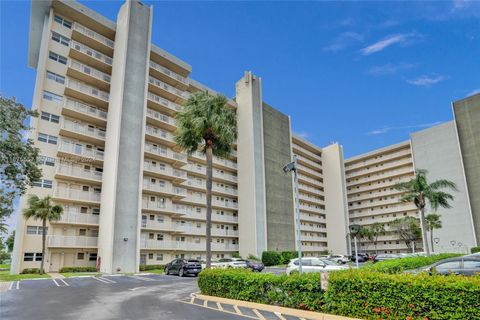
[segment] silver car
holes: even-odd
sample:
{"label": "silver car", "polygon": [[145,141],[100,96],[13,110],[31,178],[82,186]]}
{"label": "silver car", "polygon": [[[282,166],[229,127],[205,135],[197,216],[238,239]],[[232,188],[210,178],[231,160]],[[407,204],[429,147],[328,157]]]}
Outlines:
{"label": "silver car", "polygon": [[[306,257],[301,259],[302,265],[302,272],[306,273],[319,272],[327,272],[341,270],[345,270],[349,268],[345,266],[341,266],[334,262],[326,259],[322,259],[314,257]],[[292,259],[288,265],[286,271],[287,275],[294,273],[298,273],[299,265],[299,259]]]}

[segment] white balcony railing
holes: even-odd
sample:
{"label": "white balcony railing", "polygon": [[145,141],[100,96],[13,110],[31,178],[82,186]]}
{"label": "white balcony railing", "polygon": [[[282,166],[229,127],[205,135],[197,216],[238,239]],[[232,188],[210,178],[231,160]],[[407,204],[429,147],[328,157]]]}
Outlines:
{"label": "white balcony railing", "polygon": [[93,106],[69,99],[65,99],[63,107],[69,109],[85,114],[105,120],[107,119],[107,112],[99,108]]}
{"label": "white balcony railing", "polygon": [[147,116],[162,122],[175,126],[175,119],[164,114],[154,110],[150,108],[147,108]]}
{"label": "white balcony railing", "polygon": [[157,95],[153,93],[149,92],[148,91],[147,99],[159,104],[170,109],[174,111],[181,111],[181,106],[168,100]]}
{"label": "white balcony railing", "polygon": [[100,181],[102,180],[102,172],[96,171],[91,169],[87,169],[83,166],[75,165],[71,163],[67,162],[65,163],[61,163],[57,166],[56,171],[58,173],[71,176]]}
{"label": "white balcony railing", "polygon": [[93,148],[87,148],[86,145],[78,143],[64,139],[61,139],[57,149],[60,151],[75,154],[79,156],[85,156],[83,157],[93,158],[101,160],[105,159],[104,158],[104,152]]}
{"label": "white balcony railing", "polygon": [[108,93],[97,88],[71,78],[67,78],[66,85],[69,88],[86,94],[107,102],[109,101],[109,93]]}
{"label": "white balcony railing", "polygon": [[99,42],[113,49],[114,47],[114,41],[113,41],[98,33],[76,22],[74,24],[74,30],[75,30],[89,37],[94,39]]}
{"label": "white balcony railing", "polygon": [[170,149],[166,148],[162,148],[146,142],[145,147],[145,151],[148,152],[155,154],[178,161],[186,162],[187,158],[187,156],[183,154],[173,151]]}
{"label": "white balcony railing", "polygon": [[89,47],[85,45],[74,40],[71,40],[70,45],[70,47],[75,49],[76,50],[94,58],[106,64],[111,66],[112,64],[112,58]]}
{"label": "white balcony railing", "polygon": [[101,197],[100,193],[80,190],[76,189],[59,187],[57,188],[56,188],[54,193],[55,197],[67,199],[94,202],[100,202]]}
{"label": "white balcony railing", "polygon": [[61,127],[63,129],[77,133],[89,136],[103,140],[105,140],[106,134],[105,130],[100,129],[90,125],[84,123],[73,121],[68,119],[64,119],[62,122]]}
{"label": "white balcony railing", "polygon": [[99,215],[87,214],[80,213],[78,212],[67,211],[62,214],[62,215],[59,221],[62,222],[76,224],[98,224],[99,222]]}
{"label": "white balcony railing", "polygon": [[184,77],[160,65],[152,61],[150,61],[150,67],[174,79],[188,85],[188,80]]}
{"label": "white balcony railing", "polygon": [[182,170],[175,169],[169,166],[160,166],[156,164],[154,165],[150,162],[145,161],[144,164],[144,170],[170,176],[181,179],[186,179],[188,174],[184,171],[180,171]]}
{"label": "white balcony railing", "polygon": [[110,83],[111,79],[110,75],[109,75],[91,67],[73,59],[69,59],[69,67],[76,70],[89,75],[95,78],[103,81],[107,83]]}
{"label": "white balcony railing", "polygon": [[174,137],[170,132],[148,125],[146,127],[146,133],[153,136],[166,140],[171,141],[169,142],[174,142]]}
{"label": "white balcony railing", "polygon": [[182,91],[173,87],[166,83],[155,78],[151,76],[149,76],[149,83],[150,83],[166,91],[183,99],[184,99],[188,98],[189,94],[188,92]]}
{"label": "white balcony railing", "polygon": [[48,246],[51,247],[97,247],[98,237],[76,236],[51,235],[48,238]]}

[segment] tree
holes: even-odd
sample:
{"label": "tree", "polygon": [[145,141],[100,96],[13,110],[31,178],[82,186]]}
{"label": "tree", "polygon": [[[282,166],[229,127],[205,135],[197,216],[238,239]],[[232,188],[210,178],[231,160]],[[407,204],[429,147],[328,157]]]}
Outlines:
{"label": "tree", "polygon": [[440,219],[440,215],[438,214],[433,213],[431,214],[426,215],[425,219],[427,227],[430,233],[430,242],[432,250],[432,252],[434,252],[433,239],[433,230],[442,228],[442,223]]}
{"label": "tree", "polygon": [[15,198],[25,193],[26,188],[32,185],[33,182],[41,178],[41,171],[37,165],[38,149],[34,147],[32,139],[27,139],[23,136],[30,128],[25,124],[26,120],[29,116],[34,117],[38,116],[37,111],[28,110],[21,104],[16,102],[15,98],[7,98],[0,95],[0,126],[1,132],[0,139],[0,232],[6,232],[4,221],[13,212],[13,202]]}
{"label": "tree", "polygon": [[176,115],[177,129],[175,133],[175,139],[177,144],[181,149],[189,154],[199,151],[206,155],[206,189],[206,205],[207,209],[206,218],[206,267],[210,269],[211,263],[211,220],[212,208],[211,204],[212,196],[212,166],[213,156],[225,158],[230,155],[237,138],[237,122],[235,112],[227,107],[227,100],[224,96],[212,95],[207,92],[198,92],[191,95],[189,99],[184,103],[183,110]]}
{"label": "tree", "polygon": [[26,220],[32,218],[35,220],[42,220],[42,258],[41,262],[40,273],[43,274],[44,272],[45,250],[47,221],[56,221],[60,219],[63,212],[63,207],[59,205],[55,205],[51,203],[51,197],[47,196],[41,199],[35,195],[31,195],[28,200],[28,207],[24,209],[23,214]]}
{"label": "tree", "polygon": [[450,208],[449,201],[455,198],[450,194],[440,190],[443,189],[448,188],[452,190],[457,191],[456,183],[443,179],[437,180],[431,183],[428,183],[426,175],[427,175],[427,170],[419,169],[416,173],[415,177],[406,182],[396,184],[395,189],[406,192],[401,199],[402,202],[413,202],[420,211],[421,233],[422,231],[423,247],[428,257],[430,254],[426,233],[425,208],[428,201],[433,210],[437,210],[439,207]]}
{"label": "tree", "polygon": [[385,231],[384,225],[382,223],[376,222],[375,223],[371,225],[369,229],[371,234],[374,239],[375,250],[375,254],[378,254],[377,245],[378,236],[381,234],[383,234]]}
{"label": "tree", "polygon": [[[372,241],[373,237],[373,236],[370,229],[368,227],[362,226],[359,229],[357,234],[356,235],[359,240]],[[368,248],[368,244],[367,242],[367,246],[364,250],[366,251]]]}
{"label": "tree", "polygon": [[412,251],[412,243],[414,243],[422,236],[421,229],[418,224],[418,219],[414,218],[416,217],[406,216],[408,217],[398,218],[394,220],[390,223],[390,228],[393,232],[398,234],[404,241],[407,247]]}
{"label": "tree", "polygon": [[13,230],[9,237],[6,239],[5,243],[7,247],[8,252],[12,252],[13,251],[15,235],[15,230]]}

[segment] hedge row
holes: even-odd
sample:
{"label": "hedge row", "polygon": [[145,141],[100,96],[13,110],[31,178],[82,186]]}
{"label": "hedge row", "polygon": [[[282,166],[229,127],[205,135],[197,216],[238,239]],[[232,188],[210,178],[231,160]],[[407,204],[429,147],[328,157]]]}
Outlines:
{"label": "hedge row", "polygon": [[139,270],[141,271],[156,270],[158,269],[163,270],[165,266],[163,265],[140,265],[140,266]]}
{"label": "hedge row", "polygon": [[286,276],[288,275],[277,276],[273,274],[266,274],[254,273],[247,270],[231,269],[210,269],[202,271],[199,275],[198,284],[202,293],[203,294],[266,304],[316,311],[320,311],[323,303],[323,292],[320,286],[320,275],[313,273],[309,274]]}
{"label": "hedge row", "polygon": [[372,271],[378,271],[384,273],[388,273],[393,274],[400,273],[406,270],[410,270],[427,266],[436,262],[444,259],[459,256],[462,254],[444,253],[446,254],[442,254],[434,255],[427,257],[422,256],[397,259],[388,260],[382,261],[371,265],[367,265],[363,268]]}
{"label": "hedge row", "polygon": [[296,251],[285,251],[281,252],[273,251],[264,251],[262,254],[262,263],[266,266],[271,266],[283,264],[288,264],[291,259],[299,258],[298,257],[298,252]]}
{"label": "hedge row", "polygon": [[26,268],[22,270],[21,274],[40,274],[40,269],[38,268]]}
{"label": "hedge row", "polygon": [[472,246],[471,251],[472,254],[480,252],[480,247],[473,247]]}
{"label": "hedge row", "polygon": [[62,267],[59,272],[62,273],[69,273],[86,272],[97,272],[97,271],[96,267],[90,267],[86,266],[88,267]]}
{"label": "hedge row", "polygon": [[365,270],[349,270],[330,273],[328,289],[325,293],[320,286],[320,274],[316,273],[291,276],[253,273],[245,270],[210,269],[202,271],[199,276],[198,284],[202,294],[314,311],[320,311],[328,313],[366,319],[409,319],[433,320],[454,319],[480,319],[480,276],[472,277],[454,277],[402,274],[388,274]]}

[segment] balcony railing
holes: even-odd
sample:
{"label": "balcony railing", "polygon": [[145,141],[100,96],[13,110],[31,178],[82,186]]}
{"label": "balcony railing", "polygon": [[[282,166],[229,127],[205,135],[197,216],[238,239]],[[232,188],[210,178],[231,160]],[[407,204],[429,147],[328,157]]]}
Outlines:
{"label": "balcony railing", "polygon": [[89,47],[85,45],[74,40],[71,40],[70,45],[70,47],[75,49],[76,50],[94,58],[110,66],[112,65],[112,58]]}
{"label": "balcony railing", "polygon": [[109,93],[106,92],[98,89],[95,87],[91,86],[79,81],[75,80],[71,78],[67,78],[66,86],[69,88],[83,93],[94,97],[104,101],[107,102],[109,101]]}
{"label": "balcony railing", "polygon": [[85,135],[96,138],[101,140],[105,140],[106,134],[105,130],[102,130],[98,128],[82,123],[73,121],[66,119],[65,118],[62,122],[61,128],[67,130],[77,133]]}
{"label": "balcony railing", "polygon": [[[227,159],[221,158],[214,156],[213,159],[213,163],[216,164],[220,164],[227,167],[236,169],[237,167],[237,163]],[[193,153],[192,156],[203,160],[206,161],[206,158],[204,154],[200,152],[197,151]]]}
{"label": "balcony railing", "polygon": [[72,165],[74,164],[68,163],[61,163],[56,167],[56,172],[62,174],[71,176],[100,181],[102,180],[102,172],[100,172],[90,169],[86,169],[82,166]]}
{"label": "balcony railing", "polygon": [[106,120],[107,118],[107,112],[99,108],[93,106],[69,99],[65,99],[63,107],[69,109],[74,110],[78,112],[86,114],[90,116],[101,118],[101,119]]}
{"label": "balcony railing", "polygon": [[169,142],[174,142],[174,136],[169,132],[165,130],[159,129],[149,125],[147,125],[146,128],[146,133],[153,136],[166,140],[171,141]]}
{"label": "balcony railing", "polygon": [[411,152],[409,146],[408,148],[387,154],[378,155],[375,157],[371,157],[362,161],[363,160],[353,162],[349,161],[345,161],[345,168],[348,172],[351,170],[359,168],[365,166],[373,165],[377,163],[385,162],[387,160],[402,157],[407,155],[411,155]]}
{"label": "balcony railing", "polygon": [[73,59],[69,59],[69,67],[76,70],[89,75],[95,78],[110,84],[111,79],[110,75],[109,75],[91,67],[77,61]]}
{"label": "balcony railing", "polygon": [[159,96],[153,93],[149,92],[148,93],[147,97],[149,101],[150,100],[163,106],[174,111],[181,111],[182,107],[179,105],[166,99]]}
{"label": "balcony railing", "polygon": [[317,213],[321,213],[323,214],[325,213],[324,209],[314,207],[303,204],[300,204],[300,210],[308,211]]}
{"label": "balcony railing", "polygon": [[[238,179],[237,176],[224,172],[218,172],[214,170],[213,173],[213,177],[216,178],[220,178],[226,180],[232,181],[233,182],[237,182]],[[206,171],[205,167],[202,167],[198,168],[195,164],[191,163],[190,163],[185,167],[183,167],[183,169],[202,174],[202,175],[206,175]]]}
{"label": "balcony railing", "polygon": [[61,139],[59,144],[58,146],[58,150],[64,152],[76,154],[76,155],[81,156],[103,160],[104,158],[104,152],[102,151],[91,148],[86,148],[86,146],[85,145],[70,141],[69,140]]}
{"label": "balcony railing", "polygon": [[171,203],[164,202],[158,201],[150,201],[147,199],[142,199],[142,209],[161,210],[166,210],[171,209]]}
{"label": "balcony railing", "polygon": [[50,235],[52,236],[48,236],[48,246],[51,247],[97,247],[98,237],[76,236]]}
{"label": "balcony railing", "polygon": [[77,212],[73,212],[67,211],[62,214],[62,215],[59,221],[60,222],[75,224],[98,224],[99,222],[99,215],[88,214],[84,214]]}
{"label": "balcony railing", "polygon": [[172,149],[165,148],[161,148],[157,146],[147,143],[145,145],[145,151],[148,152],[152,153],[178,161],[186,162],[187,156],[183,154],[170,150]]}
{"label": "balcony railing", "polygon": [[188,85],[188,80],[184,77],[160,65],[152,61],[150,61],[150,67],[170,77],[187,85]]}
{"label": "balcony railing", "polygon": [[149,83],[153,84],[153,85],[162,89],[166,91],[183,99],[184,99],[188,98],[190,94],[188,92],[182,91],[173,87],[166,83],[155,78],[151,76],[149,76]]}
{"label": "balcony railing", "polygon": [[164,114],[154,110],[150,108],[147,108],[147,116],[168,124],[175,126],[175,119]]}
{"label": "balcony railing", "polygon": [[92,38],[101,43],[113,49],[114,47],[114,41],[113,41],[82,25],[76,22],[74,24],[74,30],[78,31],[83,34],[88,36],[88,37]]}
{"label": "balcony railing", "polygon": [[157,173],[164,175],[172,176],[176,178],[182,179],[186,179],[187,175],[185,171],[178,170],[173,168],[169,166],[165,166],[153,165],[152,163],[148,162],[144,162],[144,170],[145,170]]}
{"label": "balcony railing", "polygon": [[54,193],[55,197],[76,200],[96,202],[100,202],[101,197],[100,193],[93,192],[80,190],[76,189],[57,187],[59,188],[56,188]]}

